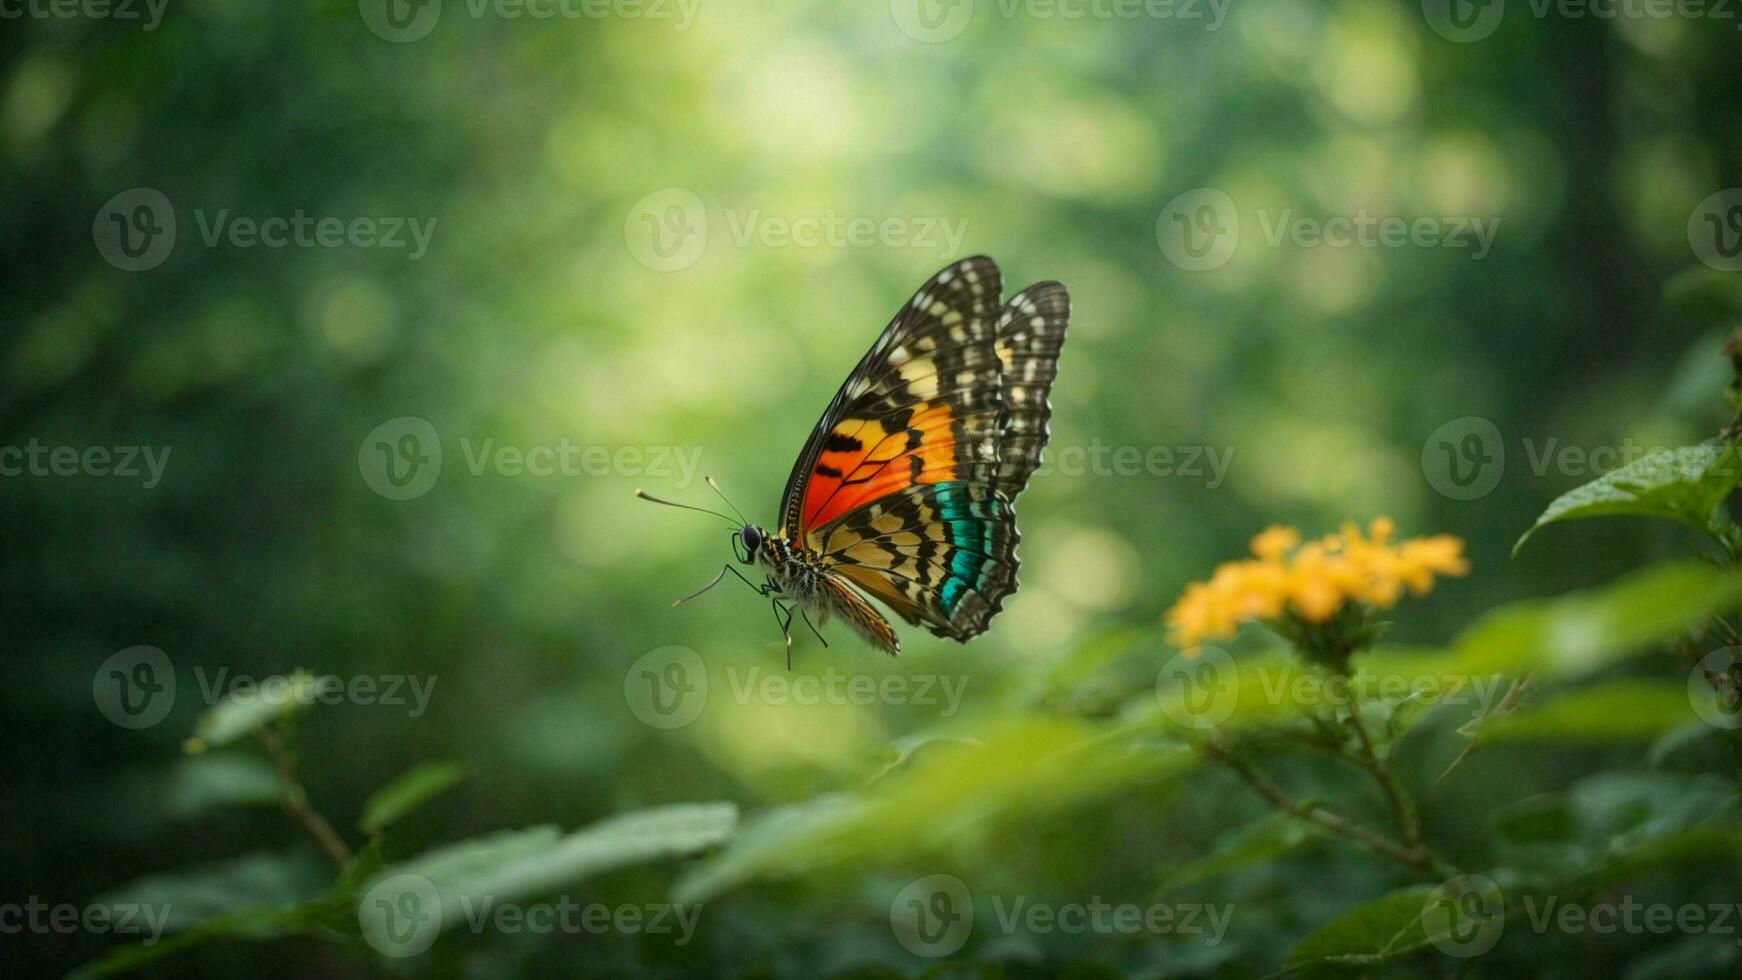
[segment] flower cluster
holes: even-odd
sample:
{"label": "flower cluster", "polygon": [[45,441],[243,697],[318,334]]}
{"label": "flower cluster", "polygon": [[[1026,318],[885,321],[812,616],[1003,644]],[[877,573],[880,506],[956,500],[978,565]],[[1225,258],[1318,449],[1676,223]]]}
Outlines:
{"label": "flower cluster", "polygon": [[1407,591],[1419,595],[1431,589],[1436,575],[1454,576],[1468,573],[1461,539],[1444,534],[1393,542],[1394,524],[1383,516],[1371,522],[1366,534],[1350,522],[1340,532],[1304,543],[1296,528],[1272,525],[1251,540],[1252,559],[1221,564],[1207,582],[1191,583],[1165,616],[1172,642],[1190,651],[1204,639],[1232,636],[1242,622],[1294,619],[1306,624],[1325,623],[1353,602],[1372,608],[1390,608]]}

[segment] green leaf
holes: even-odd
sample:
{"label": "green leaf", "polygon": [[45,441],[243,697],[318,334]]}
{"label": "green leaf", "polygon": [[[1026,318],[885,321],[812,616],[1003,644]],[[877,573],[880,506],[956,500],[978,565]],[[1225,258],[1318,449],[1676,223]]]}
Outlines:
{"label": "green leaf", "polygon": [[1505,864],[1516,869],[1527,883],[1550,889],[1614,879],[1649,866],[1711,859],[1714,855],[1735,854],[1742,845],[1742,836],[1735,833],[1732,821],[1737,793],[1733,786],[1713,776],[1663,772],[1604,772],[1578,781],[1565,793],[1534,797],[1501,808],[1495,815],[1495,845]]}
{"label": "green leaf", "polygon": [[1316,964],[1371,965],[1402,956],[1426,946],[1430,940],[1423,919],[1427,903],[1434,892],[1434,885],[1418,885],[1395,891],[1346,911],[1299,941],[1285,956],[1284,965],[1293,969]]}
{"label": "green leaf", "polygon": [[1225,834],[1218,840],[1210,853],[1187,862],[1164,874],[1157,886],[1157,892],[1163,892],[1231,871],[1272,860],[1321,835],[1317,828],[1291,813],[1276,812]]}
{"label": "green leaf", "polygon": [[228,744],[271,722],[293,715],[336,687],[340,682],[335,677],[314,675],[299,671],[290,675],[280,675],[267,678],[254,687],[232,691],[202,715],[196,725],[195,734],[183,745],[187,751],[196,754],[210,748]]}
{"label": "green leaf", "polygon": [[1645,680],[1623,680],[1586,686],[1516,712],[1488,719],[1479,729],[1477,742],[1486,743],[1523,740],[1616,741],[1651,739],[1688,721],[1693,715],[1686,686]]}
{"label": "green leaf", "polygon": [[215,942],[242,940],[262,941],[290,935],[308,934],[349,917],[349,897],[328,895],[294,907],[251,906],[211,918],[185,931],[149,945],[130,945],[118,947],[99,960],[84,965],[68,975],[68,980],[87,980],[132,972],[177,952]]}
{"label": "green leaf", "polygon": [[92,905],[129,905],[166,911],[165,932],[181,932],[240,907],[265,906],[288,909],[323,893],[331,870],[305,854],[256,853],[224,861],[142,877],[103,894],[94,900]]}
{"label": "green leaf", "polygon": [[1665,733],[1653,743],[1647,754],[1647,761],[1653,768],[1659,768],[1681,749],[1712,738],[1721,731],[1703,719],[1696,719],[1687,722],[1681,726]]}
{"label": "green leaf", "polygon": [[366,833],[375,834],[435,796],[457,785],[463,778],[463,772],[458,764],[451,762],[425,762],[414,766],[385,786],[377,790],[366,800],[359,826]]}
{"label": "green leaf", "polygon": [[179,819],[189,818],[219,806],[253,806],[276,805],[283,797],[283,784],[276,770],[266,761],[252,754],[217,754],[178,758],[160,778],[160,809],[165,815]]}
{"label": "green leaf", "polygon": [[864,802],[842,794],[829,794],[786,806],[771,808],[746,821],[743,828],[723,851],[699,863],[680,877],[673,890],[673,900],[679,904],[706,901],[775,867],[792,874],[813,867],[805,842],[826,837],[862,818],[866,808]]}
{"label": "green leaf", "polygon": [[[441,922],[451,924],[488,902],[511,902],[546,894],[600,874],[653,861],[686,856],[727,841],[737,823],[737,808],[731,803],[675,804],[612,817],[565,835],[552,825],[501,832],[439,848],[404,863],[386,868],[369,881],[364,891],[402,875],[416,875],[428,880],[440,896]],[[365,930],[373,909],[366,901],[361,908]]]}
{"label": "green leaf", "polygon": [[1642,458],[1610,472],[1557,498],[1519,539],[1512,550],[1515,555],[1535,531],[1548,524],[1578,518],[1620,515],[1659,517],[1678,521],[1701,530],[1711,530],[1711,519],[1719,504],[1733,491],[1742,475],[1735,446],[1712,441],[1698,446],[1656,450]]}
{"label": "green leaf", "polygon": [[[1742,282],[1734,274],[1710,268],[1702,264],[1692,266],[1672,276],[1664,286],[1664,298],[1667,306],[1679,314],[1697,322],[1726,324],[1742,318]],[[1712,352],[1713,359],[1721,360],[1715,347]]]}
{"label": "green leaf", "polygon": [[[355,893],[359,878],[380,869],[378,848],[371,844],[323,895],[295,902],[296,895],[312,894],[320,866],[298,858],[250,857],[190,872],[151,876],[111,893],[103,901],[164,902],[191,901],[212,914],[155,943],[121,946],[70,974],[69,980],[82,980],[130,972],[182,950],[221,941],[265,941],[291,935],[356,935]],[[288,884],[270,871],[271,864],[293,861],[308,868],[307,880]]]}
{"label": "green leaf", "polygon": [[1550,675],[1570,675],[1585,672],[1676,638],[1711,618],[1742,606],[1742,576],[1699,562],[1659,564],[1599,589],[1511,605],[1490,613],[1455,638],[1449,658],[1422,657],[1420,663],[1393,669],[1436,669],[1449,675],[1478,676],[1497,673],[1520,674],[1536,668]]}
{"label": "green leaf", "polygon": [[823,866],[875,860],[892,860],[971,840],[991,822],[1023,818],[1187,770],[1197,758],[1188,747],[1136,745],[1128,732],[1109,732],[1084,722],[1037,716],[1011,719],[981,736],[979,744],[937,740],[876,782],[860,790],[764,811],[751,821],[726,849],[696,866],[680,880],[674,892],[679,902],[703,901],[757,876],[793,874]]}

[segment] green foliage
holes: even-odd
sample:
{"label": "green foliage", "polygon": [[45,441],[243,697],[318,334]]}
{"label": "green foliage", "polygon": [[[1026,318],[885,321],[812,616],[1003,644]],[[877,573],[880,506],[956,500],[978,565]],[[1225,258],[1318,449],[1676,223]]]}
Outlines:
{"label": "green foliage", "polygon": [[385,869],[363,889],[385,877],[403,874],[419,875],[433,882],[442,897],[442,909],[449,922],[458,921],[468,900],[480,904],[487,900],[509,902],[551,894],[562,888],[606,872],[645,863],[690,855],[727,841],[737,821],[737,809],[729,803],[670,805],[613,817],[568,834],[548,826],[501,832],[439,848]]}
{"label": "green foliage", "polygon": [[1497,855],[1517,882],[1545,892],[1559,887],[1612,885],[1653,867],[1691,862],[1707,862],[1742,856],[1742,837],[1734,829],[1737,789],[1712,777],[1676,773],[1615,771],[1580,780],[1565,793],[1544,794],[1501,809],[1494,817]]}
{"label": "green foliage", "polygon": [[1692,715],[1686,686],[1643,680],[1621,680],[1591,684],[1557,696],[1523,710],[1497,718],[1482,726],[1477,740],[1483,743],[1514,740],[1562,741],[1584,743],[1612,740],[1651,740],[1688,722]]}
{"label": "green foliage", "polygon": [[[518,3],[172,4],[157,30],[92,16],[9,19],[0,56],[1,447],[172,447],[163,481],[6,474],[7,655],[9,901],[164,903],[176,911],[161,943],[100,934],[2,936],[17,975],[267,976],[1256,977],[1276,974],[1734,976],[1739,952],[1729,936],[1527,935],[1463,964],[1438,953],[1421,898],[1464,867],[1521,894],[1732,897],[1737,877],[1736,733],[1696,717],[1729,693],[1691,668],[1739,640],[1733,449],[1708,440],[1742,405],[1719,343],[1742,319],[1742,277],[1691,255],[1690,215],[1732,179],[1742,80],[1726,20],[1506,16],[1492,37],[1458,44],[1416,0],[1090,5],[1174,15],[1068,17],[1055,3],[702,4],[682,30],[632,2],[587,19],[506,16]],[[1050,463],[1020,500],[1022,584],[990,631],[965,647],[905,627],[900,659],[869,655],[837,623],[797,634],[791,675],[766,605],[733,582],[671,610],[729,558],[718,521],[632,501],[633,488],[714,507],[705,472],[765,525],[796,451],[846,371],[924,275],[970,252],[991,252],[1016,286],[1051,277],[1069,284],[1077,311],[1054,391]],[[1376,516],[1465,540],[1473,574],[1400,602],[1380,646],[1327,669],[1254,628],[1211,670],[1171,672],[1160,612],[1272,521],[1325,530]],[[421,958],[391,962],[362,935],[360,896],[402,872],[426,876],[443,895],[708,903],[695,944],[630,934],[445,936]],[[990,902],[1149,901],[1234,907],[1227,937],[1004,930]],[[201,232],[214,219],[291,217],[427,219],[435,234],[422,257],[372,248],[237,247]],[[1493,221],[1495,248],[1310,246],[1274,223],[1357,216]],[[179,241],[161,267],[126,273],[93,248],[93,218],[118,191],[160,189],[177,210]],[[135,730],[92,708],[92,671],[133,643],[166,650],[179,686],[163,722]],[[974,932],[958,951],[922,956],[894,934],[891,894],[947,870],[975,893]],[[358,461],[378,425],[408,415],[437,430],[444,466],[428,493],[402,501],[379,493]],[[676,644],[706,666],[693,721],[659,728],[625,683],[638,656]],[[1228,194],[1239,244],[1221,268],[1185,269],[1161,240],[1192,187]],[[743,680],[751,669],[792,681],[959,681],[960,703],[771,700]],[[774,243],[766,229],[830,216],[963,229],[959,245]],[[706,213],[705,247],[690,266],[662,270],[638,249],[665,188],[694,194]],[[1422,462],[1437,429],[1476,418],[1502,437],[1465,458],[1497,483],[1450,486]],[[1666,446],[1609,474],[1531,469],[1545,437],[1565,446]],[[541,478],[485,454],[567,444],[615,462]],[[331,683],[387,678],[434,683],[427,705],[340,696]],[[416,41],[387,41],[367,21],[381,7],[440,20]],[[913,38],[913,12],[967,20],[938,44]],[[265,697],[208,683],[217,670],[291,685]],[[1722,553],[1698,563],[1673,523],[1715,534]],[[1591,535],[1552,532],[1504,559],[1542,526],[1579,518]]]}
{"label": "green foliage", "polygon": [[1290,813],[1278,812],[1226,832],[1208,853],[1167,870],[1156,886],[1158,891],[1177,890],[1202,880],[1273,860],[1311,841],[1322,838],[1323,833]]}
{"label": "green foliage", "polygon": [[673,892],[678,902],[703,902],[761,875],[787,875],[834,865],[909,859],[970,842],[1001,822],[1031,821],[1050,811],[1107,795],[1137,783],[1178,777],[1194,762],[1194,755],[1182,748],[1147,744],[1064,719],[1011,718],[970,743],[954,742],[938,745],[857,792],[834,794],[758,814],[723,852],[701,863],[680,881]]}
{"label": "green foliage", "polygon": [[1719,534],[1724,524],[1713,524],[1718,508],[1742,479],[1742,466],[1735,444],[1715,441],[1697,446],[1657,450],[1640,459],[1612,471],[1556,499],[1512,547],[1515,554],[1536,530],[1547,524],[1573,519],[1606,516],[1650,516],[1677,521],[1697,529]]}
{"label": "green foliage", "polygon": [[1319,964],[1346,966],[1371,966],[1409,954],[1426,946],[1432,938],[1424,924],[1424,910],[1433,891],[1433,886],[1417,885],[1397,890],[1349,909],[1307,936],[1289,950],[1284,959],[1285,966],[1296,968]]}
{"label": "green foliage", "polygon": [[229,744],[271,723],[289,718],[335,688],[340,683],[337,678],[318,676],[300,672],[291,675],[268,677],[256,687],[232,691],[200,717],[194,735],[185,744],[186,751],[194,753]]}
{"label": "green foliage", "polygon": [[458,764],[450,762],[424,762],[416,765],[373,793],[366,799],[358,826],[366,833],[375,834],[434,797],[457,785],[463,778],[463,771]]}
{"label": "green foliage", "polygon": [[1538,670],[1559,676],[1577,676],[1605,666],[1627,656],[1651,652],[1655,645],[1673,641],[1718,615],[1742,606],[1742,576],[1698,562],[1664,563],[1626,577],[1610,586],[1553,599],[1518,603],[1487,614],[1455,638],[1446,668],[1470,674],[1515,673]]}

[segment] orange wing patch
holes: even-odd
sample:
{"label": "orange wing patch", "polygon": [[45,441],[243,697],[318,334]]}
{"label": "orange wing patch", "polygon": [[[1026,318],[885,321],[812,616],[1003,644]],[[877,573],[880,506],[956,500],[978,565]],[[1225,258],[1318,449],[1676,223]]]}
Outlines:
{"label": "orange wing patch", "polygon": [[948,404],[939,402],[916,405],[911,414],[901,413],[882,419],[844,419],[828,434],[807,485],[802,512],[804,528],[817,528],[864,504],[915,484],[944,482],[957,478],[957,457],[953,428],[954,414]]}

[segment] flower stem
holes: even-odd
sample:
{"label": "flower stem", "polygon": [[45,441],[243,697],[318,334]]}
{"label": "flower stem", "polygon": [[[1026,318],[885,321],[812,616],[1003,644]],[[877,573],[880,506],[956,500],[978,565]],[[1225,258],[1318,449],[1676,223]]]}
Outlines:
{"label": "flower stem", "polygon": [[1351,707],[1350,726],[1356,734],[1361,747],[1360,762],[1373,776],[1381,788],[1395,816],[1405,844],[1412,850],[1432,858],[1424,842],[1419,814],[1411,799],[1401,786],[1390,765],[1389,757],[1380,758],[1362,720],[1358,704]]}
{"label": "flower stem", "polygon": [[284,788],[283,804],[286,810],[302,824],[342,872],[352,864],[353,854],[323,815],[312,807],[305,788],[296,774],[294,760],[286,748],[280,734],[270,726],[263,725],[255,730],[255,734],[267,750],[273,760]]}
{"label": "flower stem", "polygon": [[1442,879],[1449,876],[1448,871],[1456,871],[1444,865],[1419,841],[1407,846],[1366,828],[1342,816],[1314,804],[1295,800],[1277,785],[1259,773],[1246,761],[1219,744],[1212,743],[1205,746],[1206,753],[1231,769],[1251,788],[1278,808],[1317,826],[1331,834],[1356,843],[1381,856],[1404,864],[1428,874]]}

